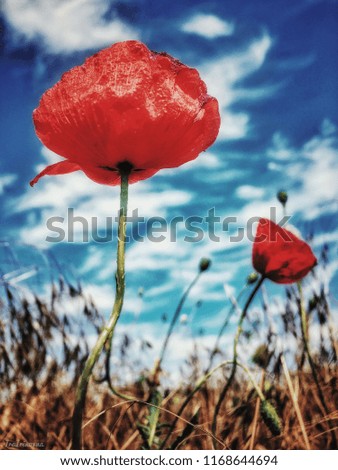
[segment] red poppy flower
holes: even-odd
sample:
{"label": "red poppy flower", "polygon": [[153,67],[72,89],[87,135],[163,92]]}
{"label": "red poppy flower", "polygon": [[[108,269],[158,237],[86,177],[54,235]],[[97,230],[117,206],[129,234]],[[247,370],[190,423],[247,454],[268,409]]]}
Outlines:
{"label": "red poppy flower", "polygon": [[64,161],[49,166],[31,181],[32,186],[44,175],[56,175],[81,170],[91,179],[102,184],[115,185],[120,183],[119,165],[126,163],[131,167],[130,182],[134,182],[150,177],[162,168],[176,167],[194,159],[214,142],[219,131],[220,119],[217,100],[207,94],[206,86],[195,69],[188,67],[165,53],[154,53],[139,41],[128,41],[115,44],[88,58],[82,66],[78,66],[65,73],[58,83],[44,93],[38,108],[34,110],[33,117],[37,135],[46,147],[63,157]]}
{"label": "red poppy flower", "polygon": [[317,261],[309,245],[289,231],[281,227],[270,220],[262,218],[259,222],[253,247],[252,258],[254,268],[265,277],[279,284],[287,284],[299,281],[308,274],[311,269],[316,265]]}

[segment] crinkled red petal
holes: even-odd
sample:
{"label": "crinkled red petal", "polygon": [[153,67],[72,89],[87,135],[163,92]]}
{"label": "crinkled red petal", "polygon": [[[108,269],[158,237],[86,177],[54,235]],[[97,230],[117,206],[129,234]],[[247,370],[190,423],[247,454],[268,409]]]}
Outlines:
{"label": "crinkled red petal", "polygon": [[309,245],[305,242],[297,237],[291,232],[279,226],[270,220],[266,219],[260,219],[257,230],[252,253],[252,259],[254,268],[262,275],[277,283],[283,284],[287,284],[299,281],[308,274],[315,265],[317,261]]}
{"label": "crinkled red petal", "polygon": [[[207,95],[206,87],[196,70],[188,67],[166,54],[157,54],[152,52],[142,43],[135,41],[126,41],[112,46],[87,59],[83,66],[76,67],[67,72],[58,83],[44,94],[37,109],[32,113],[37,135],[48,148],[83,167],[116,167],[120,161],[129,161],[136,169],[153,171],[179,166],[195,158],[215,141],[220,125],[220,119],[217,100]],[[105,176],[103,180],[111,181],[112,176]]]}

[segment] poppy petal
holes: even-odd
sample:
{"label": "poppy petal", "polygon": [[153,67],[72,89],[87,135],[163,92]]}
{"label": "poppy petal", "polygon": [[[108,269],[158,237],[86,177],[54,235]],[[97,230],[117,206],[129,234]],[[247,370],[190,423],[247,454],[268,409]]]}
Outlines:
{"label": "poppy petal", "polygon": [[281,227],[270,220],[261,218],[259,222],[253,247],[252,256],[253,265],[257,272],[277,283],[282,284],[287,284],[299,281],[308,274],[315,265],[317,261],[309,245],[304,241],[300,239],[290,231]]}
{"label": "poppy petal", "polygon": [[46,175],[58,175],[70,173],[76,171],[81,170],[80,166],[74,163],[67,161],[62,161],[48,166],[34,178],[30,181],[30,185],[33,186],[38,182],[40,178]]}
{"label": "poppy petal", "polygon": [[[120,184],[120,175],[118,171],[113,169],[105,168],[101,168],[88,166],[84,166],[81,168],[85,174],[96,183],[108,185],[115,186]],[[132,171],[129,177],[129,183],[131,184],[150,177],[159,171],[156,169],[146,169],[144,170]]]}

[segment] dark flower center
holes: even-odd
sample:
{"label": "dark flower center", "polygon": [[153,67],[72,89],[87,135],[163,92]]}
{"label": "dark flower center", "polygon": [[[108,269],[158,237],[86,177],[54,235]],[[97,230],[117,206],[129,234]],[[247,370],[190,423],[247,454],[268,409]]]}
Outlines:
{"label": "dark flower center", "polygon": [[143,171],[143,169],[139,169],[135,168],[133,164],[126,160],[126,161],[119,162],[116,166],[117,167],[103,166],[99,166],[99,168],[110,171],[117,172],[120,174],[125,174],[129,175],[132,171],[136,172]]}
{"label": "dark flower center", "polygon": [[133,169],[134,169],[134,165],[132,164],[128,161],[125,161],[118,163],[117,168],[120,174],[124,173],[125,174],[130,174]]}

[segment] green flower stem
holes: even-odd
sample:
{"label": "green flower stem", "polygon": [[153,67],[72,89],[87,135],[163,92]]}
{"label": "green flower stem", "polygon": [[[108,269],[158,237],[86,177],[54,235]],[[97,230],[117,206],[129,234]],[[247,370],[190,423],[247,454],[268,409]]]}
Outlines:
{"label": "green flower stem", "polygon": [[[189,294],[191,290],[197,282],[199,278],[203,271],[200,269],[196,276],[183,294],[178,304],[169,326],[158,360],[156,360],[152,374],[151,383],[152,390],[150,402],[152,403],[154,397],[157,403],[158,397],[158,392],[157,388],[160,383],[160,378],[161,367],[170,338],[173,332],[175,326],[180,314],[185,301]],[[149,438],[148,443],[151,447],[156,430],[157,426],[157,422],[159,418],[159,413],[153,413],[154,408],[150,406],[149,412],[152,417],[151,428],[152,434]]]}
{"label": "green flower stem", "polygon": [[71,449],[76,450],[82,448],[82,427],[83,411],[85,406],[86,396],[89,381],[94,367],[107,341],[113,334],[114,330],[122,309],[125,289],[125,251],[126,229],[126,220],[128,200],[128,180],[130,169],[125,171],[120,170],[121,179],[120,204],[118,231],[117,262],[117,269],[115,277],[116,283],[116,290],[115,299],[111,315],[108,322],[101,332],[94,347],[91,352],[87,360],[77,387],[75,403],[72,420],[73,424],[72,441]]}
{"label": "green flower stem", "polygon": [[222,326],[219,331],[218,335],[216,339],[215,344],[211,352],[208,365],[205,371],[206,375],[210,370],[212,366],[213,360],[218,351],[219,347],[219,344],[224,332],[228,326],[228,325],[233,314],[237,306],[237,304],[240,300],[243,294],[249,285],[247,283],[241,290],[237,297],[235,302],[233,302],[230,308]]}
{"label": "green flower stem", "polygon": [[106,374],[104,378],[107,382],[109,388],[112,393],[118,397],[125,400],[130,401],[134,401],[138,400],[134,397],[123,393],[115,389],[115,387],[113,386],[110,374],[110,361],[112,348],[113,338],[113,334],[114,332],[112,331],[110,336],[107,340],[108,344],[108,347],[106,359]]}
{"label": "green flower stem", "polygon": [[[212,433],[215,437],[217,429],[217,418],[219,414],[221,406],[230,387],[232,383],[236,373],[238,363],[237,360],[238,355],[237,350],[238,344],[242,330],[243,322],[246,317],[248,309],[256,294],[260,288],[265,278],[262,276],[257,282],[248,299],[244,307],[239,320],[235,337],[233,347],[233,356],[232,367],[230,375],[226,384],[223,389],[221,393],[218,401],[216,405],[213,417],[212,428]],[[214,446],[216,443],[214,440]]]}
{"label": "green flower stem", "polygon": [[191,290],[197,282],[199,278],[203,271],[199,271],[191,283],[183,294],[176,309],[170,324],[168,330],[165,340],[163,344],[159,358],[156,364],[155,369],[154,376],[156,376],[161,367],[162,362],[168,345],[169,340],[171,336],[175,325],[177,321],[185,301],[189,294]]}

